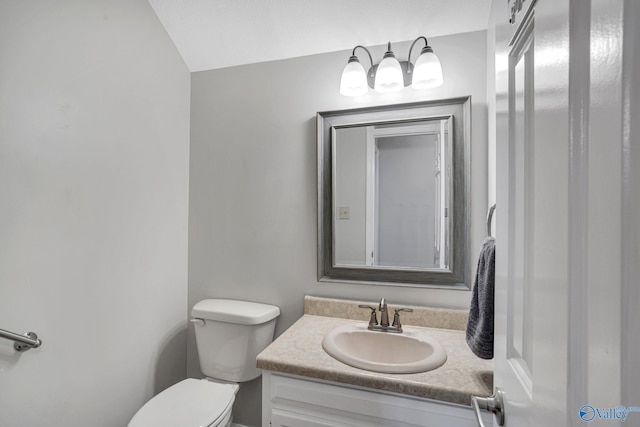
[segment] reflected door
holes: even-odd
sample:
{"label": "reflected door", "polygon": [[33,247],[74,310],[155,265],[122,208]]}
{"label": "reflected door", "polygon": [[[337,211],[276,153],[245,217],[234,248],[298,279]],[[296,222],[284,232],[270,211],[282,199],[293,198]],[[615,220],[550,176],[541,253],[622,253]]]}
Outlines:
{"label": "reflected door", "polygon": [[435,168],[425,167],[425,165],[437,165],[437,134],[425,134],[423,135],[407,135],[376,138],[376,176],[375,183],[377,187],[376,207],[377,229],[374,253],[374,265],[433,268],[438,267],[436,224],[436,220],[439,207],[432,202],[436,199],[437,177],[434,172]]}

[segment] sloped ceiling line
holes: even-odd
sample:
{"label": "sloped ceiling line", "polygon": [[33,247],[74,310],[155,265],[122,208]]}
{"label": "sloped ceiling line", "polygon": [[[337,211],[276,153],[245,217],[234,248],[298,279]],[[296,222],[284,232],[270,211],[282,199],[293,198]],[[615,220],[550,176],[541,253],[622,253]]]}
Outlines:
{"label": "sloped ceiling line", "polygon": [[411,40],[420,35],[432,37],[487,29],[491,0],[149,0],[150,4],[183,58],[189,70],[193,72],[350,49],[359,44],[371,46],[392,42]]}

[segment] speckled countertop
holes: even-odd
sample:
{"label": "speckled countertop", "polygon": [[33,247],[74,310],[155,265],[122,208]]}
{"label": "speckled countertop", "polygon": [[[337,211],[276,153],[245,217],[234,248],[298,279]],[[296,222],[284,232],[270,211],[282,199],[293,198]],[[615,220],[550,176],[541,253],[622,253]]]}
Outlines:
{"label": "speckled countertop", "polygon": [[[305,300],[305,314],[257,357],[257,368],[273,371],[415,396],[464,405],[469,405],[471,395],[490,396],[493,391],[493,361],[478,359],[468,348],[465,341],[465,331],[459,330],[462,322],[457,318],[464,312],[416,307],[417,312],[404,314],[412,314],[417,320],[412,323],[422,325],[417,329],[424,329],[441,343],[447,352],[447,360],[443,366],[432,371],[413,374],[387,374],[371,372],[352,367],[335,360],[322,349],[323,337],[334,328],[347,323],[366,323],[366,320],[352,320],[348,310],[343,307],[357,307],[359,301],[327,300],[308,296]],[[452,325],[458,329],[444,329],[441,322]],[[409,324],[410,315],[402,318],[406,328]],[[424,323],[435,323],[438,328],[424,327]],[[359,317],[363,317],[362,310],[355,310]],[[318,316],[318,312],[336,317]],[[431,322],[423,320],[432,317]]]}

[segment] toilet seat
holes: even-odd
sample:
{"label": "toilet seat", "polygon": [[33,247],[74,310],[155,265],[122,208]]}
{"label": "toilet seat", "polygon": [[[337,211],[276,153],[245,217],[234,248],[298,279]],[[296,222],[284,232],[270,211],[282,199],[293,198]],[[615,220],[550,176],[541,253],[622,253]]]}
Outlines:
{"label": "toilet seat", "polygon": [[128,427],[173,427],[177,426],[192,427],[212,427],[223,426],[230,418],[232,407],[238,387],[234,384],[223,384],[189,378],[182,381],[170,387],[154,397],[138,411],[128,425]]}

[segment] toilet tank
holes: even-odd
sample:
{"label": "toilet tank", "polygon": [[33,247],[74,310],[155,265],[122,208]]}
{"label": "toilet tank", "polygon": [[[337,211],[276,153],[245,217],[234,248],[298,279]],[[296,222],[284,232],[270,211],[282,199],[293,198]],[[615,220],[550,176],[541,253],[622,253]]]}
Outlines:
{"label": "toilet tank", "polygon": [[205,376],[231,382],[244,382],[252,380],[261,375],[261,370],[256,367],[256,356],[272,342],[274,334],[276,319],[281,312],[276,306],[252,302],[222,299],[207,299],[197,303],[193,308],[191,314],[195,329],[197,347],[201,371]]}

